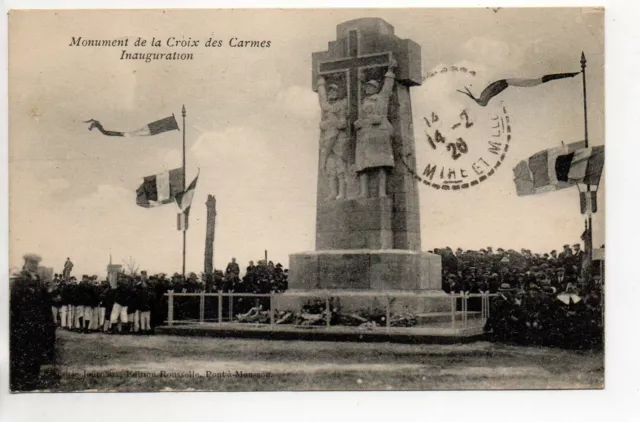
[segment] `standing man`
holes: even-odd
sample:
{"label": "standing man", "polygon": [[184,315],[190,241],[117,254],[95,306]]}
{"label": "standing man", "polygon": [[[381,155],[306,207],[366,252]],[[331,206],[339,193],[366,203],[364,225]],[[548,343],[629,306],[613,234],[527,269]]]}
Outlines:
{"label": "standing man", "polygon": [[73,263],[71,262],[69,257],[67,257],[67,259],[65,263],[64,262],[63,273],[63,278],[67,281],[69,281],[71,272],[73,268]]}
{"label": "standing man", "polygon": [[52,322],[51,313],[51,299],[50,295],[37,274],[37,268],[41,258],[36,255],[24,255],[25,263],[23,269],[20,273],[12,277],[10,284],[10,340],[10,387],[12,391],[27,391],[37,388],[41,365],[52,359],[55,341],[55,326]]}
{"label": "standing man", "polygon": [[237,277],[239,277],[240,269],[235,257],[233,257],[231,262],[227,264],[226,270],[226,274],[232,274],[236,276]]}
{"label": "standing man", "polygon": [[114,301],[110,318],[111,329],[114,330],[114,326],[117,322],[117,332],[122,333],[122,325],[123,323],[127,324],[129,322],[128,315],[128,310],[127,308],[129,299],[128,296],[129,294],[124,276],[120,276],[117,281],[117,286],[114,292],[113,301]]}
{"label": "standing man", "polygon": [[581,250],[581,244],[577,243],[573,245],[574,258],[575,264],[579,268],[581,268],[583,261],[585,257],[585,252]]}
{"label": "standing man", "polygon": [[137,302],[138,308],[136,312],[140,313],[139,314],[139,328],[142,333],[149,333],[151,329],[150,321],[151,319],[151,300],[150,293],[147,282],[143,280],[140,285],[137,286],[137,290],[138,304]]}

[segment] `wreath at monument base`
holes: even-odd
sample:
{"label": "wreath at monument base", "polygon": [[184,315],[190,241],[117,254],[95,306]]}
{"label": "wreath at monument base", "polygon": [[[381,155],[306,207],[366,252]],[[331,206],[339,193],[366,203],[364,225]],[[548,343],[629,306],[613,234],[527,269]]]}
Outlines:
{"label": "wreath at monument base", "polygon": [[[381,308],[367,308],[351,312],[343,312],[331,297],[328,310],[325,300],[311,300],[306,302],[299,311],[274,310],[274,325],[294,325],[302,327],[326,326],[328,321],[331,326],[357,327],[365,329],[373,329],[377,327],[385,327],[387,323],[386,311]],[[246,323],[269,324],[271,319],[270,312],[259,305],[242,314],[237,314],[235,318],[236,322]],[[410,313],[394,313],[389,315],[389,327],[411,327],[417,325],[416,316]]]}

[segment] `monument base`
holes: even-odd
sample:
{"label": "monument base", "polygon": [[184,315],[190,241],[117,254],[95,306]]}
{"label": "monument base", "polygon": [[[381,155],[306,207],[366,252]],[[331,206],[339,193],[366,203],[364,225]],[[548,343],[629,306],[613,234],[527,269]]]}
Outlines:
{"label": "monument base", "polygon": [[305,252],[290,255],[289,278],[289,288],[301,290],[326,289],[361,290],[441,290],[441,256],[432,253],[390,249],[386,250],[366,250],[336,250]]}
{"label": "monument base", "polygon": [[[290,255],[289,276],[289,287],[291,291],[318,291],[320,296],[323,290],[335,291],[337,301],[343,311],[356,311],[381,306],[385,297],[393,298],[392,309],[394,313],[407,312],[411,313],[432,312],[449,309],[450,305],[448,298],[441,289],[441,256],[432,253],[390,249],[388,250],[337,250],[306,252]],[[423,292],[429,291],[434,293],[433,298],[415,297],[408,295],[394,297],[394,293],[407,291]],[[356,292],[368,291],[372,295],[360,296],[348,292]]]}

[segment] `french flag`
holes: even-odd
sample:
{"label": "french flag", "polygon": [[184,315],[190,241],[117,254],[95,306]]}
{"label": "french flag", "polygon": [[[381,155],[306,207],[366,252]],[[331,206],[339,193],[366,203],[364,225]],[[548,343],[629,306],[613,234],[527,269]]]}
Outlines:
{"label": "french flag", "polygon": [[199,169],[198,174],[183,193],[179,193],[176,197],[176,203],[178,208],[177,221],[177,229],[180,231],[186,231],[188,228],[188,220],[190,208],[195,192],[196,187],[199,174]]}
{"label": "french flag", "polygon": [[179,130],[178,124],[174,115],[167,117],[150,123],[139,129],[131,131],[118,131],[106,130],[98,120],[92,119],[84,122],[86,123],[90,123],[89,130],[93,130],[95,128],[104,135],[109,136],[128,137],[151,136],[174,130]]}
{"label": "french flag", "polygon": [[150,176],[144,177],[143,182],[137,190],[137,196],[136,201],[137,205],[145,208],[149,208],[166,204],[173,202],[177,195],[182,192],[183,186],[183,170],[181,167]]}

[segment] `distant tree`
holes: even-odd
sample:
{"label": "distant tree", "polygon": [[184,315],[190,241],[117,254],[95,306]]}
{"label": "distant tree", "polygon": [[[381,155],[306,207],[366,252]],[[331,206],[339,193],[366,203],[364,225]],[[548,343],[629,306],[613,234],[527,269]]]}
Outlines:
{"label": "distant tree", "polygon": [[138,265],[136,261],[131,255],[127,260],[123,260],[123,265],[124,273],[128,275],[134,276],[138,274],[139,268],[139,263]]}

